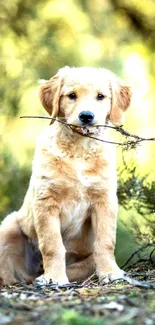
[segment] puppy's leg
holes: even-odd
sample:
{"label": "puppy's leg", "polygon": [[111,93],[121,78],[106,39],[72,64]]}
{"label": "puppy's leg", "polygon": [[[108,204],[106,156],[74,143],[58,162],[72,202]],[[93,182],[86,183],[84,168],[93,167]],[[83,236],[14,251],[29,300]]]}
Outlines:
{"label": "puppy's leg", "polygon": [[7,284],[13,284],[19,282],[32,282],[36,275],[37,269],[33,270],[33,265],[32,261],[34,261],[33,255],[36,254],[32,252],[32,248],[30,244],[29,245],[27,239],[22,232],[19,226],[18,222],[16,218],[16,211],[10,215],[6,217],[2,224],[0,228],[0,279],[2,280],[2,284],[6,285]]}
{"label": "puppy's leg", "polygon": [[92,275],[95,271],[95,265],[92,253],[91,255],[90,255],[82,260],[69,265],[67,268],[67,275],[69,279],[69,281],[73,282],[76,281],[82,281],[86,279]]}
{"label": "puppy's leg", "polygon": [[46,202],[41,200],[37,200],[34,205],[34,216],[35,226],[38,238],[39,248],[42,254],[43,261],[44,275],[37,279],[46,284],[51,280],[55,283],[63,284],[69,282],[66,273],[66,265],[65,256],[66,252],[65,248],[63,244],[61,233],[61,227],[59,215],[59,209],[57,205],[52,202],[51,198],[46,200]]}
{"label": "puppy's leg", "polygon": [[117,209],[117,199],[114,195],[112,200],[109,200],[108,195],[104,202],[100,201],[100,202],[94,204],[92,212],[92,223],[94,231],[94,249],[93,253],[96,266],[97,274],[100,281],[106,283],[110,280],[114,280],[122,277],[124,273],[117,265],[115,259],[114,254],[116,234]]}

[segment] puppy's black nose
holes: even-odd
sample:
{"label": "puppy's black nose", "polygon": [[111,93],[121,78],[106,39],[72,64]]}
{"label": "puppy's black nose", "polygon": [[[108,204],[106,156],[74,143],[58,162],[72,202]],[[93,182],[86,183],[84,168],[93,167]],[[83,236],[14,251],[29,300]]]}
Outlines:
{"label": "puppy's black nose", "polygon": [[88,111],[82,111],[81,113],[80,111],[79,117],[78,115],[80,121],[81,121],[83,125],[91,124],[94,118],[94,114],[92,112]]}

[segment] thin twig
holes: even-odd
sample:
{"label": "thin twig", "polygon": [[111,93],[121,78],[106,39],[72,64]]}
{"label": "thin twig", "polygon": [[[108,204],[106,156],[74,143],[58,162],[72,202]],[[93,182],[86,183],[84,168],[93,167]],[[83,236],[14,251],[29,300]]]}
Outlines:
{"label": "thin twig", "polygon": [[73,125],[68,123],[61,120],[59,120],[56,118],[49,117],[45,116],[20,116],[20,118],[26,118],[41,119],[46,119],[56,121],[65,125],[70,126],[78,127],[80,126]]}
{"label": "thin twig", "polygon": [[81,126],[68,123],[56,118],[49,117],[45,116],[22,116],[19,118],[29,118],[46,119],[56,121],[63,124],[64,125],[71,127],[77,128],[76,132],[82,135],[83,136],[91,138],[95,140],[96,140],[107,143],[114,144],[126,147],[127,149],[130,148],[134,148],[140,143],[144,141],[155,141],[155,137],[147,138],[142,137],[134,134],[129,133],[129,132],[122,128],[122,126],[112,126],[107,124],[103,125],[91,125],[91,128],[109,128],[114,130],[118,132],[122,135],[128,138],[128,137],[136,139],[136,141],[132,140],[131,140],[124,142],[120,142],[108,141],[101,139],[100,138],[91,136],[87,134],[85,134],[78,132],[78,128],[83,129],[81,128],[85,129],[87,127],[85,126]]}
{"label": "thin twig", "polygon": [[148,289],[155,289],[155,285],[154,283],[146,282],[141,281],[133,279],[128,276],[125,275],[121,278],[126,281],[130,284],[137,287],[140,287]]}
{"label": "thin twig", "polygon": [[155,263],[153,259],[153,255],[155,251],[155,247],[154,247],[150,254],[150,260],[152,265],[154,265]]}
{"label": "thin twig", "polygon": [[[19,118],[39,118],[53,120],[63,124],[70,127],[79,128],[86,128],[86,126],[81,126],[72,124],[59,120],[56,118],[47,117],[35,116],[22,116]],[[81,135],[82,136],[88,137],[93,139],[96,140],[103,142],[112,144],[123,145],[123,144],[119,142],[107,141],[96,137],[90,136],[87,134],[82,134],[77,131],[77,133]],[[104,125],[100,126],[96,125],[94,126],[90,126],[93,127],[106,127],[113,128],[113,127],[106,125]]]}
{"label": "thin twig", "polygon": [[91,283],[92,283],[92,278],[93,280],[96,276],[97,279],[97,275],[95,271],[92,275],[82,282],[82,287],[83,287]]}
{"label": "thin twig", "polygon": [[128,259],[123,266],[120,267],[123,268],[127,265],[128,265],[128,264],[135,256],[136,255],[140,252],[147,248],[148,247],[152,246],[154,244],[147,243],[147,244],[139,248],[131,254],[131,255]]}

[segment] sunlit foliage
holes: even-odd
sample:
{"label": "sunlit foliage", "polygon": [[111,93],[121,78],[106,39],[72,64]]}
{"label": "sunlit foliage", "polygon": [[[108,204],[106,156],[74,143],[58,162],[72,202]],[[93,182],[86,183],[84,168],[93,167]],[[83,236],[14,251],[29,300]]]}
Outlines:
{"label": "sunlit foliage", "polygon": [[[155,69],[155,31],[155,21],[154,16],[155,4],[153,0],[142,1],[138,0],[129,1],[125,0],[53,0],[1,0],[0,17],[0,69],[1,73],[0,84],[0,138],[1,142],[0,151],[0,193],[1,199],[0,214],[1,218],[10,211],[19,208],[27,186],[35,141],[38,134],[49,123],[45,121],[31,120],[20,120],[18,116],[26,114],[46,114],[39,103],[37,82],[39,78],[48,79],[61,67],[65,65],[76,66],[82,66],[107,67],[129,82],[133,88],[134,96],[133,103],[127,117],[126,127],[129,131],[146,136],[155,136],[155,114],[154,109],[155,101],[154,97],[155,85],[154,77]],[[154,165],[155,161],[154,152],[154,145],[142,144],[138,150],[127,153],[127,158],[132,157],[137,165],[140,175],[149,174],[150,179],[154,179]],[[118,166],[122,165],[122,155],[120,149],[118,155]]]}

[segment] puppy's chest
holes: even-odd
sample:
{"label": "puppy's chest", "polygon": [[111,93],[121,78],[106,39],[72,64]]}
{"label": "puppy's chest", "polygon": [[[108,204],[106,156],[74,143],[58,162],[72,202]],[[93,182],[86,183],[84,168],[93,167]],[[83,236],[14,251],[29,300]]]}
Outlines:
{"label": "puppy's chest", "polygon": [[[63,169],[63,162],[62,165],[62,171],[61,173],[62,177],[66,175],[66,185],[70,184],[69,185],[69,187],[73,187],[75,189],[77,186],[79,191],[81,190],[86,191],[96,187],[96,188],[102,186],[103,182],[104,167],[98,159],[98,163],[95,162],[95,159],[91,159],[91,160],[83,158],[77,158],[73,159],[67,159],[66,162],[70,171],[67,175],[65,172],[65,163]],[[100,168],[99,166],[100,163]]]}
{"label": "puppy's chest", "polygon": [[77,234],[80,233],[82,225],[86,219],[90,216],[93,200],[96,200],[96,195],[100,195],[99,192],[104,188],[104,182],[100,174],[95,170],[93,165],[83,159],[76,158],[72,164],[72,171],[70,175],[68,180],[66,180],[66,188],[64,197],[62,201],[61,210],[62,230],[67,238],[73,237]]}
{"label": "puppy's chest", "polygon": [[60,201],[60,215],[62,227],[62,231],[67,239],[81,232],[82,225],[85,221],[90,215],[91,211],[91,207],[96,198],[103,194],[105,187],[105,182],[104,175],[106,174],[105,170],[106,166],[104,161],[103,161],[97,157],[65,157],[59,157],[54,167],[54,172],[52,176],[52,183],[51,183],[53,190],[60,194],[56,197],[58,197]]}
{"label": "puppy's chest", "polygon": [[101,184],[101,177],[99,173],[97,173],[97,170],[95,170],[94,166],[89,165],[84,162],[77,161],[76,164],[75,172],[76,172],[77,183],[78,183],[85,188],[85,190],[89,189],[93,187],[98,184]]}

